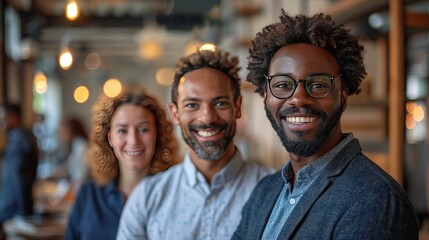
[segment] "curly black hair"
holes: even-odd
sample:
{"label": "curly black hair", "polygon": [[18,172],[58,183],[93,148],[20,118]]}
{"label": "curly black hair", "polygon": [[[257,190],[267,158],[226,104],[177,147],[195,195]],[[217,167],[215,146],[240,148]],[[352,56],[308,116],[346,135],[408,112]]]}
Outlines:
{"label": "curly black hair", "polygon": [[300,43],[305,43],[314,45],[323,48],[333,55],[336,60],[342,74],[342,78],[348,89],[348,95],[357,94],[360,92],[360,83],[365,78],[366,72],[363,60],[364,47],[359,42],[358,36],[351,34],[349,30],[342,25],[337,24],[332,20],[331,16],[320,13],[309,17],[301,14],[293,17],[288,14],[282,8],[282,14],[279,22],[266,26],[255,37],[249,50],[247,81],[252,83],[258,88],[254,91],[262,96],[266,90],[266,78],[263,76],[267,74],[270,62],[275,53],[283,46]]}
{"label": "curly black hair", "polygon": [[236,100],[241,95],[240,86],[240,79],[238,75],[238,71],[240,70],[238,57],[234,56],[230,56],[229,52],[216,48],[213,50],[199,50],[187,56],[181,57],[176,64],[176,69],[173,78],[173,82],[171,88],[171,101],[177,105],[178,87],[180,80],[187,72],[195,70],[206,67],[209,67],[221,71],[227,75],[231,80],[233,90],[234,100]]}

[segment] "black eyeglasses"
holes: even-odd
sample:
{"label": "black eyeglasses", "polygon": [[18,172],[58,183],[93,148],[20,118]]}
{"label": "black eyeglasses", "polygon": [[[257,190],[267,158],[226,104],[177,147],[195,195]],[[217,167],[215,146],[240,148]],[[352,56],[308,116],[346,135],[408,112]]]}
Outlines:
{"label": "black eyeglasses", "polygon": [[317,74],[308,76],[306,79],[300,80],[296,80],[290,76],[285,74],[275,74],[277,75],[267,76],[265,74],[265,77],[268,81],[269,88],[273,96],[279,99],[286,99],[292,96],[300,82],[304,84],[307,94],[312,97],[319,99],[328,96],[332,87],[332,81],[336,78],[342,75],[340,74],[334,77],[328,74]]}

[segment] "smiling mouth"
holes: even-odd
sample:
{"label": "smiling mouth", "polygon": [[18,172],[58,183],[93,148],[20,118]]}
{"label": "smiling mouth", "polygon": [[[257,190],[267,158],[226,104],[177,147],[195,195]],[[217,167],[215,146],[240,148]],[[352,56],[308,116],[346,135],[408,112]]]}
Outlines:
{"label": "smiling mouth", "polygon": [[286,117],[287,122],[295,124],[305,124],[310,123],[316,120],[318,118],[316,117]]}
{"label": "smiling mouth", "polygon": [[135,156],[139,155],[143,153],[143,151],[126,151],[124,152],[128,155]]}
{"label": "smiling mouth", "polygon": [[195,132],[199,135],[197,136],[206,137],[210,137],[215,135],[219,133],[221,131],[218,129],[214,130],[200,130]]}

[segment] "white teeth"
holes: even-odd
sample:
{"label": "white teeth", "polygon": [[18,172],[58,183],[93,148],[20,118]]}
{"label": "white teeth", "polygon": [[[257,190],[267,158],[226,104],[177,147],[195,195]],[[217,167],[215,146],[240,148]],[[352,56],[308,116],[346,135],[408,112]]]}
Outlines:
{"label": "white teeth", "polygon": [[218,133],[219,131],[220,130],[208,131],[201,130],[197,132],[199,136],[204,137],[209,137],[214,135]]}
{"label": "white teeth", "polygon": [[142,151],[125,151],[126,154],[134,156],[134,155],[138,155],[142,153]]}
{"label": "white teeth", "polygon": [[318,118],[314,117],[286,117],[287,121],[291,123],[298,124],[310,123],[316,120]]}

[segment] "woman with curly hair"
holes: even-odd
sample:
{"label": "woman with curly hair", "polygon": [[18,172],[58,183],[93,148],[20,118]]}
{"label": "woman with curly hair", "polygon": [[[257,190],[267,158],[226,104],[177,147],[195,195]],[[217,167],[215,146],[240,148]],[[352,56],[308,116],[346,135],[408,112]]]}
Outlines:
{"label": "woman with curly hair", "polygon": [[343,133],[341,129],[341,117],[347,106],[347,100],[350,95],[359,93],[360,84],[366,74],[363,59],[364,48],[359,42],[357,37],[341,25],[336,24],[330,17],[323,14],[290,16],[283,10],[279,22],[266,26],[256,36],[250,49],[247,80],[257,86],[256,92],[263,96],[266,114],[283,145],[290,155],[290,159],[281,171],[262,180],[255,189],[243,209],[242,220],[233,238],[234,239],[418,239],[418,226],[416,216],[406,193],[397,182],[372,161],[363,154],[358,140],[350,133]]}
{"label": "woman with curly hair", "polygon": [[174,164],[176,160],[177,147],[173,132],[173,126],[168,120],[165,111],[156,99],[150,95],[142,88],[134,87],[124,89],[118,97],[112,98],[102,95],[93,108],[93,118],[89,157],[93,172],[94,181],[89,181],[81,187],[72,210],[65,235],[65,239],[115,239],[122,209],[133,188],[146,176],[155,174],[168,168]]}

